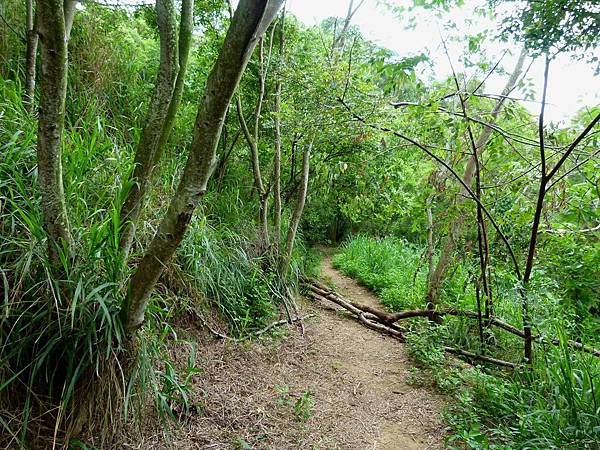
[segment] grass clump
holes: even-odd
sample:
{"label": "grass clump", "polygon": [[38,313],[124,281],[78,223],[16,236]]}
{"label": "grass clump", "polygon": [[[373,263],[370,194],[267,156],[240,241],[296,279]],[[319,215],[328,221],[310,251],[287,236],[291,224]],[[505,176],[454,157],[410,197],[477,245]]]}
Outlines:
{"label": "grass clump", "polygon": [[600,367],[592,355],[575,354],[565,347],[553,347],[539,354],[539,363],[535,364],[533,372],[517,372],[508,376],[500,376],[473,368],[453,372],[449,377],[456,379],[459,387],[454,396],[455,401],[445,414],[454,431],[449,443],[465,442],[472,448],[529,448],[536,449],[559,448],[598,449],[600,441],[599,404],[598,381],[600,377]]}
{"label": "grass clump", "polygon": [[[36,122],[21,107],[21,88],[11,81],[0,79],[0,143],[0,276],[3,298],[0,323],[0,412],[1,444],[10,447],[28,444],[42,448],[50,446],[52,441],[65,442],[84,431],[103,439],[116,435],[122,421],[120,417],[143,407],[152,394],[159,401],[161,392],[185,400],[181,394],[167,388],[169,378],[173,387],[186,384],[162,368],[172,365],[166,351],[165,321],[174,311],[154,308],[149,316],[144,338],[132,343],[126,340],[119,316],[128,272],[118,248],[120,199],[119,170],[127,170],[112,157],[131,148],[118,146],[124,139],[102,127],[102,118],[81,117],[82,125],[87,131],[76,134],[71,128],[64,136],[68,144],[64,160],[64,169],[68,179],[66,195],[75,244],[69,257],[63,253],[59,272],[48,260],[36,185]],[[165,401],[159,409],[160,414],[167,413]],[[63,273],[59,280],[52,274]]]}

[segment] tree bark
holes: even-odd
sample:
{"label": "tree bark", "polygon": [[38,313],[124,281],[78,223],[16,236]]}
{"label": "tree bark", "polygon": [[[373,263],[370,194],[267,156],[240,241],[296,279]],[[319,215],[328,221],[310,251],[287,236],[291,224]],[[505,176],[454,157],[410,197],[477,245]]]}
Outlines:
{"label": "tree bark", "polygon": [[[257,192],[259,201],[259,239],[261,246],[268,247],[269,243],[268,224],[268,193],[265,188],[263,181],[258,150],[258,129],[259,117],[262,105],[262,98],[264,94],[264,82],[262,82],[256,109],[257,120],[255,123],[255,131],[254,135],[251,134],[244,117],[242,108],[240,95],[237,96],[236,103],[237,112],[242,130],[250,148],[251,163],[254,180],[254,186]],[[261,67],[262,65],[262,49],[261,51]],[[262,47],[262,39],[260,44]]]}
{"label": "tree bark", "polygon": [[305,204],[307,194],[310,169],[310,155],[313,143],[312,140],[303,155],[302,164],[302,179],[300,189],[298,195],[298,201],[293,213],[287,235],[286,242],[286,249],[283,261],[284,265],[284,268],[288,267],[292,256],[296,234]]}
{"label": "tree bark", "polygon": [[74,19],[76,10],[76,6],[78,2],[77,0],[64,0],[63,3],[64,14],[65,26],[65,32],[66,40],[69,41]]}
{"label": "tree bark", "polygon": [[133,175],[132,179],[133,183],[121,209],[120,220],[123,225],[120,244],[126,260],[133,242],[137,222],[152,179],[152,172],[161,139],[165,133],[165,125],[173,98],[175,81],[179,70],[178,65],[178,52],[176,18],[174,0],[157,0],[155,6],[160,39],[160,62],[156,82],[141,137],[135,154]]}
{"label": "tree bark", "polygon": [[432,204],[434,196],[433,190],[428,196],[426,200],[427,216],[427,250],[428,272],[428,279],[433,274],[434,268],[434,237],[433,235],[434,227],[432,209]]}
{"label": "tree bark", "polygon": [[188,159],[176,193],[161,224],[148,249],[129,283],[127,296],[122,312],[122,317],[126,332],[131,336],[142,324],[150,295],[163,269],[173,255],[184,236],[195,209],[206,191],[207,184],[216,165],[216,151],[226,111],[256,43],[276,14],[284,0],[240,0],[216,62],[207,80],[204,94],[199,106]]}
{"label": "tree bark", "polygon": [[175,120],[181,101],[184,85],[193,33],[193,16],[194,0],[182,0],[181,13],[178,41],[178,55],[179,67],[172,96],[159,143],[154,159],[152,168],[156,167],[162,156]]}
{"label": "tree bark", "polygon": [[266,65],[264,59],[264,38],[259,39],[259,68],[258,72],[259,90],[254,113],[255,114],[253,130],[253,133],[250,132],[243,114],[243,110],[241,102],[241,95],[237,95],[236,106],[239,118],[240,124],[251,151],[251,161],[254,178],[254,185],[258,193],[259,205],[259,240],[264,249],[268,248],[270,244],[268,225],[268,207],[269,189],[266,189],[262,177],[258,147],[259,139],[259,128],[261,119],[261,115],[265,94],[266,77],[272,53],[273,37],[275,28],[273,28],[270,36],[267,63]]}
{"label": "tree bark", "polygon": [[[427,304],[431,308],[435,308],[439,303],[440,290],[448,268],[452,260],[452,256],[456,248],[456,242],[461,232],[465,217],[460,210],[465,200],[469,198],[469,194],[463,185],[456,197],[456,204],[459,210],[459,216],[450,223],[448,233],[443,241],[442,250],[438,261],[434,271],[429,275],[428,287],[426,297]],[[489,123],[494,125],[507,97],[514,88],[522,72],[525,59],[527,55],[525,49],[520,55],[514,70],[502,92],[501,96],[497,101],[490,115]],[[471,186],[474,178],[476,168],[477,158],[481,156],[488,141],[491,136],[492,131],[491,127],[484,127],[475,144],[477,151],[468,161],[462,178],[465,185]]]}
{"label": "tree bark", "polygon": [[41,51],[40,108],[38,126],[37,160],[38,168],[38,184],[41,196],[41,206],[44,228],[48,238],[48,257],[57,274],[62,272],[61,254],[71,255],[72,240],[69,228],[62,174],[61,149],[61,142],[64,125],[64,115],[67,83],[68,55],[65,13],[62,0],[39,0],[37,9]]}
{"label": "tree bark", "polygon": [[25,71],[25,81],[23,101],[27,112],[31,113],[33,109],[36,77],[36,65],[38,41],[38,36],[37,15],[34,10],[34,0],[27,0],[26,9],[26,16],[27,38],[26,48]]}
{"label": "tree bark", "polygon": [[545,151],[544,126],[544,118],[546,102],[550,58],[546,54],[545,64],[541,111],[539,116],[538,125],[540,160],[540,183],[534,216],[532,221],[531,232],[526,263],[523,278],[523,286],[521,290],[522,306],[522,317],[525,337],[524,346],[524,359],[528,364],[532,364],[533,358],[532,333],[530,315],[529,310],[528,289],[533,267],[537,240],[539,227],[541,220],[548,179],[547,172],[547,163]]}
{"label": "tree bark", "polygon": [[281,211],[282,213],[281,194],[281,148],[282,144],[281,129],[281,107],[282,75],[282,69],[284,62],[285,23],[285,6],[281,16],[279,51],[279,60],[276,85],[275,90],[274,118],[275,126],[275,148],[273,160],[273,193],[274,211],[273,215],[274,237],[274,245],[276,255],[280,255]]}

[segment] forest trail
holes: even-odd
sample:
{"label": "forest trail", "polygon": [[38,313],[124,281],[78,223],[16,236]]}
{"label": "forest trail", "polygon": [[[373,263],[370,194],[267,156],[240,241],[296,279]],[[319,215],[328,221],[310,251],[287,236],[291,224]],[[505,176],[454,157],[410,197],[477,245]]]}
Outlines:
{"label": "forest trail", "polygon": [[[441,397],[426,389],[407,384],[407,379],[413,366],[408,357],[405,346],[393,338],[368,329],[347,317],[339,318],[342,309],[335,305],[337,315],[329,314],[322,319],[334,321],[337,335],[325,345],[333,350],[326,356],[342,359],[348,376],[356,382],[368,387],[369,393],[359,402],[370,416],[373,423],[373,432],[369,448],[384,450],[443,448],[444,426],[441,417],[441,411],[443,404]],[[326,255],[321,266],[321,278],[328,283],[332,283],[343,296],[356,302],[382,310],[378,297],[355,280],[342,274],[332,266],[331,256]]]}
{"label": "forest trail", "polygon": [[[195,378],[195,396],[202,412],[188,417],[171,444],[175,448],[221,449],[301,449],[402,450],[443,448],[444,424],[441,415],[444,400],[430,389],[408,384],[412,365],[403,344],[394,339],[363,327],[334,304],[326,305],[304,301],[301,306],[305,313],[316,313],[315,317],[305,321],[305,334],[295,325],[284,338],[249,344],[213,340],[200,344],[202,374]],[[380,307],[378,299],[354,280],[344,276],[332,267],[330,256],[325,256],[322,265],[322,279],[333,284],[345,296],[361,303]],[[146,436],[146,448],[161,448],[165,442],[157,435],[155,440]]]}

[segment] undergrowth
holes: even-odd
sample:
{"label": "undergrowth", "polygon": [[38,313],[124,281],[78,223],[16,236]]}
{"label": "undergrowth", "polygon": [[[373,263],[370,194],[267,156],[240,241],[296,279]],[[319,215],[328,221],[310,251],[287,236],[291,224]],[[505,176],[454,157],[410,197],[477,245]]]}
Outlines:
{"label": "undergrowth", "polygon": [[[133,343],[125,338],[119,316],[131,268],[125,265],[119,249],[119,215],[133,154],[132,136],[139,135],[139,130],[111,128],[103,104],[91,98],[78,120],[65,129],[63,165],[67,206],[75,244],[70,258],[63,254],[62,279],[55,279],[48,259],[36,184],[36,120],[23,110],[19,83],[0,78],[0,293],[2,301],[0,329],[0,445],[7,448],[28,445],[48,449],[54,440],[61,445],[78,435],[82,446],[87,435],[93,445],[110,446],[124,422],[141,418],[152,403],[160,420],[179,419],[197,407],[189,403],[192,377],[198,373],[195,345],[177,335],[177,315],[190,308],[204,313],[208,307],[219,312],[232,335],[245,338],[269,323],[280,311],[285,294],[296,289],[299,274],[315,265],[302,245],[294,252],[289,275],[284,282],[273,269],[273,261],[255,251],[255,226],[239,218],[247,216],[234,188],[221,192],[219,199],[197,213],[172,265],[165,272],[150,301],[143,331]],[[150,199],[131,260],[138,260],[159,219],[153,215],[173,191],[181,160],[175,157],[161,167],[161,178]],[[189,348],[187,362],[173,360],[168,350],[175,345]],[[237,221],[208,223],[207,217],[238,217]]]}

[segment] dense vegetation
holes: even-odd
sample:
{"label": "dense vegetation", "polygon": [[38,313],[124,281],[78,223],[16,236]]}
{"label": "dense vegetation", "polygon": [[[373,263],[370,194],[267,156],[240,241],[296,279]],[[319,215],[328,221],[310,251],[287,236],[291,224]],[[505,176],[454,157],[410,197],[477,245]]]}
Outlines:
{"label": "dense vegetation", "polygon": [[[194,341],[186,367],[177,367],[169,355],[180,317],[191,317],[200,324],[220,323],[231,338],[250,339],[278,319],[297,317],[302,280],[315,274],[318,257],[311,244],[344,244],[333,263],[377,293],[389,311],[428,310],[427,317],[408,320],[411,354],[454,400],[449,407],[450,444],[482,448],[597,448],[600,440],[600,336],[600,106],[585,107],[564,127],[545,121],[546,83],[557,55],[569,52],[594,65],[600,27],[596,2],[555,0],[514,2],[494,0],[483,13],[497,20],[501,28],[480,35],[455,37],[465,48],[465,71],[440,80],[422,75],[428,55],[398,55],[364,38],[350,22],[361,2],[351,2],[347,17],[307,27],[282,7],[282,0],[241,0],[235,9],[224,1],[157,0],[155,6],[124,6],[67,0],[7,1],[0,5],[0,289],[3,297],[0,324],[0,445],[46,448],[53,441],[66,444],[94,438],[94,446],[110,446],[113,431],[154,405],[162,417],[175,419],[188,408],[189,383],[196,370]],[[486,41],[503,38],[524,51],[512,67],[504,67],[485,52]],[[518,101],[521,92],[531,96],[529,82],[544,85],[539,116]],[[545,59],[546,80],[528,80],[526,69],[532,56]],[[444,356],[446,346],[469,352],[471,367],[458,366]],[[491,73],[505,77],[504,91],[491,94],[484,89]],[[416,6],[447,11],[454,2],[418,2]],[[508,3],[511,15],[496,19],[493,10]],[[473,312],[475,318],[441,313],[448,309]],[[493,326],[496,319],[514,330]]]}
{"label": "dense vegetation", "polygon": [[[455,432],[450,441],[463,440],[475,448],[594,448],[598,442],[598,405],[600,400],[597,387],[600,368],[596,356],[571,351],[567,345],[547,346],[537,351],[533,372],[500,373],[461,367],[446,363],[443,346],[451,346],[518,362],[522,344],[522,339],[500,330],[485,329],[484,346],[479,339],[476,321],[463,317],[448,317],[443,324],[432,329],[421,319],[413,319],[407,340],[413,357],[422,364],[426,373],[433,377],[439,388],[456,398],[446,415]],[[426,291],[427,268],[423,263],[426,248],[402,239],[389,237],[378,239],[360,235],[348,242],[334,259],[334,263],[347,275],[354,277],[379,294],[384,305],[392,311],[414,310],[422,306]],[[571,335],[587,336],[586,342],[596,344],[597,331],[593,327],[583,330],[575,299],[567,297],[558,287],[558,283],[549,277],[537,291],[535,320],[537,332],[543,335],[559,336],[563,341]],[[471,285],[473,268],[466,262],[459,261],[443,290],[447,305],[462,310],[474,310],[477,302]],[[496,315],[513,324],[521,320],[519,303],[511,298],[510,289],[503,289],[496,294]],[[497,270],[495,283],[509,286],[512,281]],[[416,374],[415,378],[418,383],[422,377]],[[594,317],[586,317],[591,323]]]}

